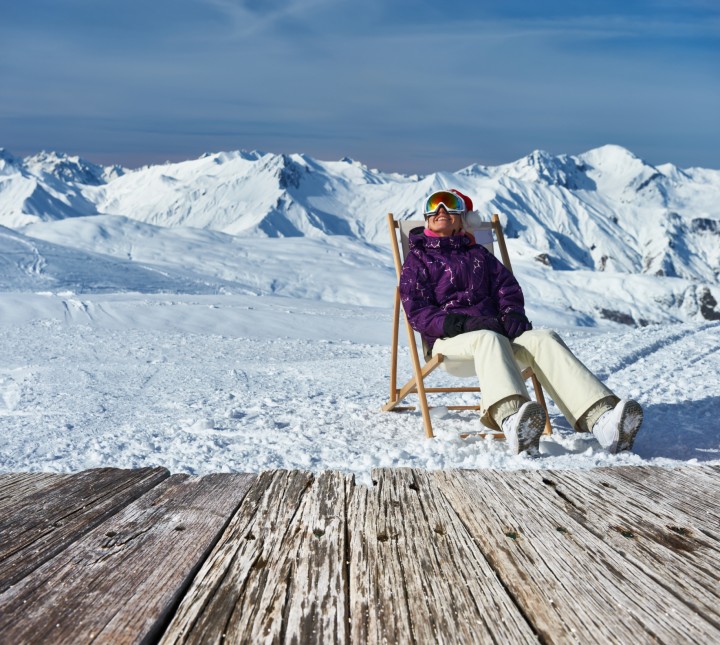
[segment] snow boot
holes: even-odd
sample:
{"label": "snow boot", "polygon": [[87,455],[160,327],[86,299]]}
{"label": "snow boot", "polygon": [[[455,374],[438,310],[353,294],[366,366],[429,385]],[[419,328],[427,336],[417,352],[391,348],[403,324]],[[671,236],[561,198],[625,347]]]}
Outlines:
{"label": "snow boot", "polygon": [[612,454],[622,451],[631,450],[636,436],[640,428],[643,418],[643,410],[639,403],[633,400],[621,400],[613,409],[604,413],[593,426],[592,432],[602,447],[606,449]]}
{"label": "snow boot", "polygon": [[536,402],[530,401],[523,404],[517,412],[502,420],[502,429],[511,453],[516,454],[526,451],[532,455],[539,455],[539,441],[545,425],[546,418],[544,409]]}

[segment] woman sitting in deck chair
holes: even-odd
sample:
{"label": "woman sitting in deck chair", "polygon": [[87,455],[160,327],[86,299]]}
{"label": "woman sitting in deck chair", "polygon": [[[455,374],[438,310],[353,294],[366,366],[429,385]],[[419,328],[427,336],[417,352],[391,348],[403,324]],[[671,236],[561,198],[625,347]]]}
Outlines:
{"label": "woman sitting in deck chair", "polygon": [[537,453],[545,422],[545,412],[539,404],[531,401],[518,365],[530,366],[571,425],[578,431],[592,432],[602,446],[612,452],[630,450],[642,422],[643,410],[635,400],[621,400],[580,362],[553,330],[534,330],[525,314],[523,293],[512,273],[464,229],[467,213],[472,210],[472,201],[457,190],[434,192],[424,204],[425,229],[419,227],[409,232],[410,249],[403,266],[400,282],[402,304],[412,328],[419,332],[432,352],[453,360],[472,359],[482,388],[481,421],[488,427],[503,431],[511,451]]}

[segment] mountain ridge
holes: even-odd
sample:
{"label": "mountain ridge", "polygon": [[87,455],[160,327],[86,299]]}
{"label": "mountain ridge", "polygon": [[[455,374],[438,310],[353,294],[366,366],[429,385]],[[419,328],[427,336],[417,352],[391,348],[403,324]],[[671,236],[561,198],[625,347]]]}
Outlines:
{"label": "mountain ridge", "polygon": [[[423,198],[435,189],[455,187],[472,197],[481,216],[499,212],[513,257],[523,266],[544,268],[547,279],[559,281],[563,272],[572,271],[678,279],[688,282],[683,288],[695,300],[690,309],[675,285],[666,299],[677,316],[682,308],[711,315],[720,296],[720,171],[700,168],[681,169],[669,163],[653,166],[619,145],[608,144],[577,155],[554,155],[538,149],[513,162],[496,166],[473,164],[455,172],[438,172],[420,176],[381,172],[349,158],[325,162],[300,153],[280,154],[243,150],[206,153],[195,159],[128,170],[117,166],[103,167],[63,153],[45,152],[21,159],[0,148],[0,224],[24,234],[72,245],[72,236],[57,228],[61,222],[78,218],[78,230],[87,228],[79,219],[113,216],[168,229],[199,229],[247,239],[274,238],[308,238],[319,242],[336,237],[388,250],[387,212],[398,218],[418,218]],[[142,235],[156,238],[160,232],[148,227]],[[118,227],[106,227],[110,235],[120,235]],[[83,241],[84,251],[93,250]],[[644,320],[638,313],[632,320]]]}

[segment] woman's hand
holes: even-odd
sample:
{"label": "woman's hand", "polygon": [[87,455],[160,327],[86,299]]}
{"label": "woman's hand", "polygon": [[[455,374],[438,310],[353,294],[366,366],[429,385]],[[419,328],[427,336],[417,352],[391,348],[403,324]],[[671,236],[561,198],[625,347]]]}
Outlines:
{"label": "woman's hand", "polygon": [[453,337],[462,333],[466,333],[471,331],[488,330],[502,335],[506,335],[503,327],[499,320],[492,316],[472,316],[464,314],[459,314],[451,313],[446,316],[444,323],[443,329],[445,337]]}
{"label": "woman's hand", "polygon": [[501,321],[506,335],[512,341],[523,333],[532,329],[532,324],[525,315],[524,313],[517,311],[510,310],[503,313],[501,317]]}

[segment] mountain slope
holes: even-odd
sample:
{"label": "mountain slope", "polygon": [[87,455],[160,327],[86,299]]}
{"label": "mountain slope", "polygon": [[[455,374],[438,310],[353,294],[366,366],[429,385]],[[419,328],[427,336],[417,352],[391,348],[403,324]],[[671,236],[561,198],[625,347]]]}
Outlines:
{"label": "mountain slope", "polygon": [[[715,316],[720,286],[720,171],[648,164],[620,146],[609,145],[578,155],[551,155],[540,150],[512,163],[493,167],[474,164],[455,173],[410,176],[378,172],[349,159],[327,162],[298,154],[280,155],[242,151],[208,154],[198,159],[137,169],[103,168],[74,157],[49,152],[22,159],[0,150],[0,224],[58,244],[127,259],[124,238],[133,229],[136,262],[140,248],[167,270],[186,270],[217,286],[230,274],[229,288],[273,292],[272,284],[288,284],[287,293],[319,297],[324,285],[309,286],[311,278],[324,281],[321,272],[303,270],[303,254],[311,264],[319,253],[333,258],[339,275],[346,269],[342,261],[352,257],[356,272],[367,271],[367,283],[385,279],[387,273],[374,274],[378,252],[387,259],[387,212],[402,218],[417,217],[422,198],[436,188],[455,187],[472,196],[482,217],[500,213],[519,272],[556,283],[555,300],[559,307],[574,307],[596,319],[598,306],[591,309],[563,286],[574,281],[568,272],[578,272],[599,284],[617,283],[611,275],[658,277],[663,295],[653,295],[655,305],[633,314],[628,303],[617,303],[617,319],[642,323],[649,311],[652,320]],[[209,258],[230,250],[231,255],[212,266],[193,260],[201,250],[172,243],[174,251],[159,258],[153,244],[167,245],[168,239],[158,228],[137,229],[138,223],[179,231],[191,228],[226,235],[232,238],[204,237],[201,257]],[[276,254],[291,262],[251,262],[249,256],[233,257],[234,247],[226,239],[253,238],[268,258]],[[278,238],[307,238],[293,254],[291,241],[280,248]],[[609,303],[603,310],[615,311],[612,290],[601,289]],[[105,237],[87,231],[93,217]],[[304,292],[299,278],[288,279],[288,266],[296,276],[307,276]],[[245,277],[238,280],[231,264],[242,266]],[[351,288],[327,298],[351,298]],[[665,317],[654,309],[658,302],[667,309]],[[224,251],[208,253],[213,244]]]}
{"label": "mountain slope", "polygon": [[129,292],[148,293],[219,293],[223,285],[220,279],[211,284],[202,276],[193,275],[192,271],[174,267],[169,269],[102,254],[57,244],[30,237],[4,227],[0,226],[0,291],[66,291],[100,293]]}

